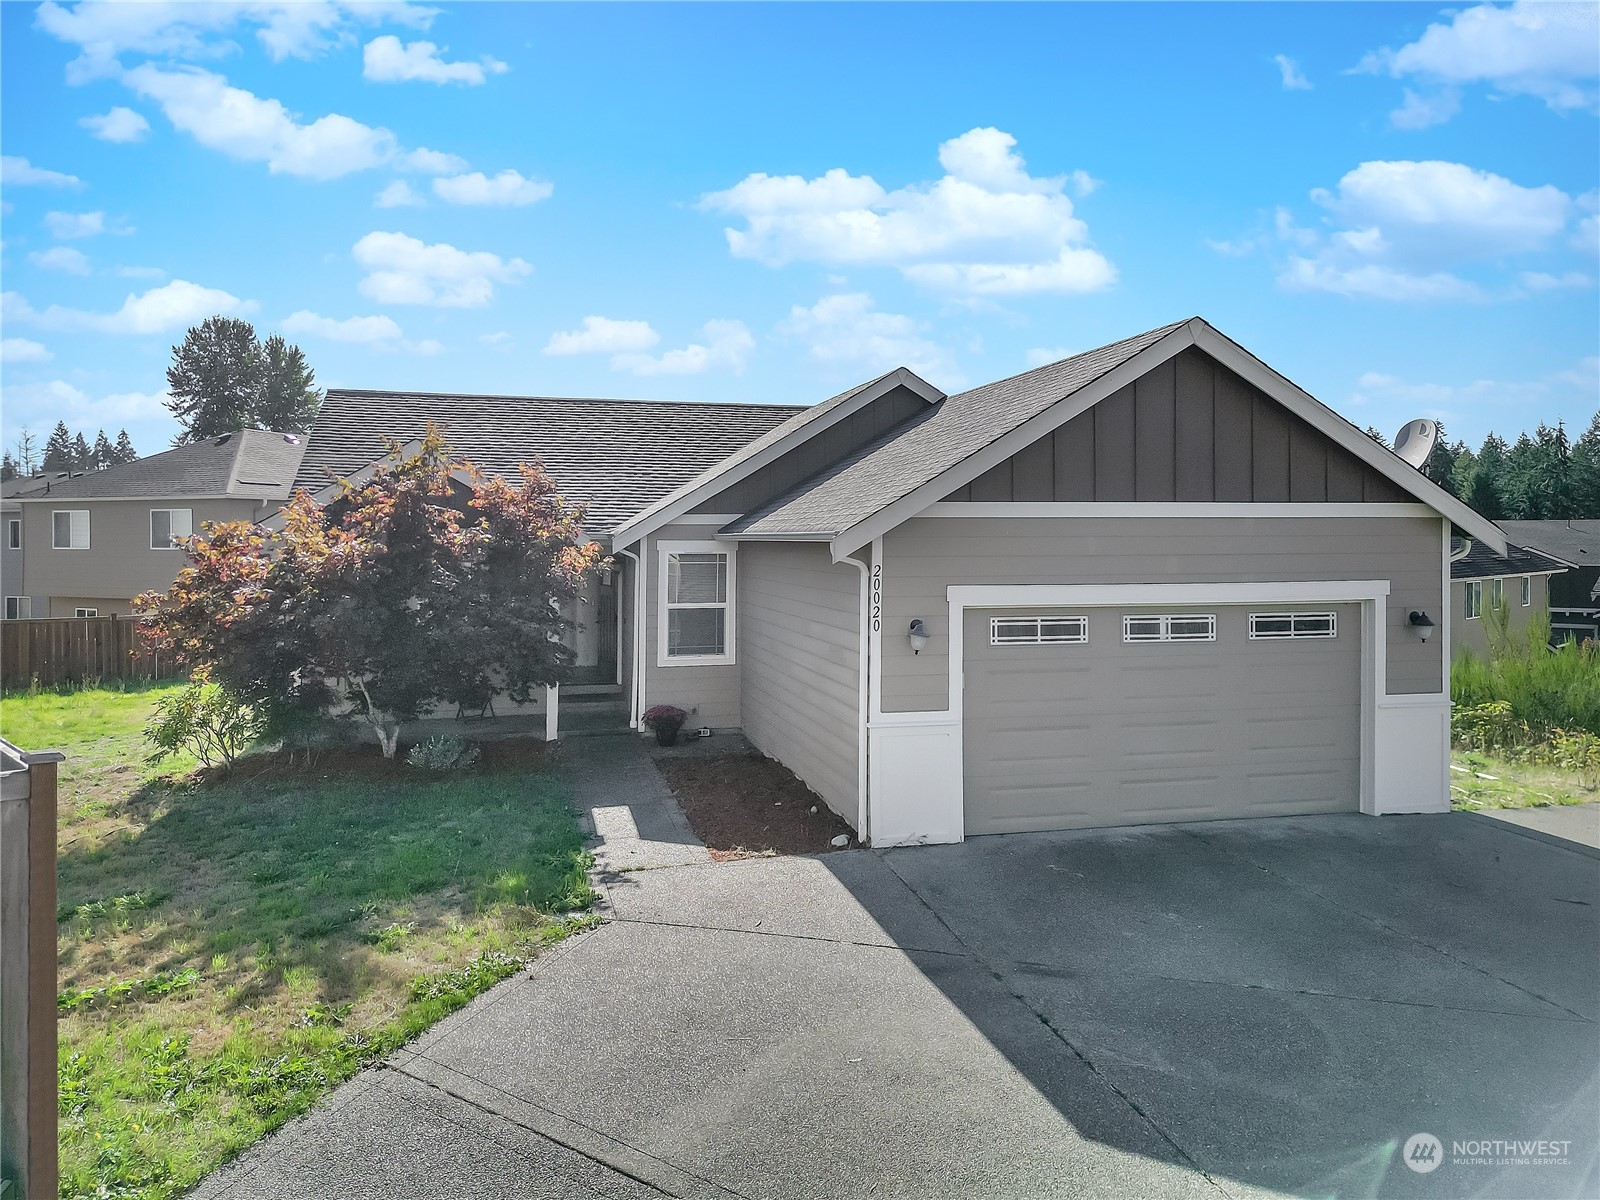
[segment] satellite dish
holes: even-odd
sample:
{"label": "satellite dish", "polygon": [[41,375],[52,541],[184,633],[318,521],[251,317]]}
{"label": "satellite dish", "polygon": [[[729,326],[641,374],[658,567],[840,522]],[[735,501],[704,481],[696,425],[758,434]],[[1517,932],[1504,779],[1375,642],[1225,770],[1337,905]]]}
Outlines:
{"label": "satellite dish", "polygon": [[1393,447],[1394,453],[1414,468],[1421,469],[1436,444],[1438,436],[1438,424],[1432,420],[1418,419],[1409,422],[1401,428],[1396,436]]}

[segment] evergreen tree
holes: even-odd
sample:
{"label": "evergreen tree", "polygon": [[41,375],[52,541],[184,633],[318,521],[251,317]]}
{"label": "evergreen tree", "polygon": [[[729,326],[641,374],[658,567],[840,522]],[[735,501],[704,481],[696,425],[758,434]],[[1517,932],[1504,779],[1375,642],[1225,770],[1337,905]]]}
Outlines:
{"label": "evergreen tree", "polygon": [[94,468],[92,449],[81,431],[75,437],[72,448],[72,467],[76,470],[88,470]]}
{"label": "evergreen tree", "polygon": [[139,457],[133,446],[126,430],[122,428],[112,449],[114,466],[134,462]]}
{"label": "evergreen tree", "polygon": [[10,481],[17,478],[20,473],[17,463],[9,451],[5,451],[0,458],[0,482]]}
{"label": "evergreen tree", "polygon": [[96,469],[101,469],[114,465],[115,460],[113,448],[103,429],[98,431],[92,450],[92,466]]}
{"label": "evergreen tree", "polygon": [[251,415],[256,428],[281,431],[303,431],[309,429],[320,404],[321,392],[313,386],[314,373],[307,364],[303,353],[297,345],[288,345],[281,336],[273,335],[263,345],[261,389]]}
{"label": "evergreen tree", "polygon": [[174,444],[189,444],[251,425],[251,414],[261,383],[261,351],[253,326],[247,321],[215,315],[189,330],[181,344],[173,348],[173,362],[166,373],[170,398],[166,405],[184,428]]}
{"label": "evergreen tree", "polygon": [[1372,426],[1368,426],[1364,431],[1366,435],[1386,448],[1391,448],[1389,441],[1385,435]]}
{"label": "evergreen tree", "polygon": [[1437,485],[1454,495],[1453,479],[1456,455],[1447,440],[1444,425],[1440,421],[1437,425],[1435,444],[1421,467],[1422,473]]}
{"label": "evergreen tree", "polygon": [[67,471],[71,469],[73,462],[73,446],[71,436],[63,421],[58,421],[46,443],[43,454],[43,469],[47,472],[54,473]]}
{"label": "evergreen tree", "polygon": [[15,460],[22,475],[29,476],[33,475],[39,469],[37,439],[31,430],[25,428],[18,434],[16,449]]}
{"label": "evergreen tree", "polygon": [[1575,518],[1600,519],[1600,413],[1596,413],[1585,433],[1573,444],[1571,458],[1571,486]]}

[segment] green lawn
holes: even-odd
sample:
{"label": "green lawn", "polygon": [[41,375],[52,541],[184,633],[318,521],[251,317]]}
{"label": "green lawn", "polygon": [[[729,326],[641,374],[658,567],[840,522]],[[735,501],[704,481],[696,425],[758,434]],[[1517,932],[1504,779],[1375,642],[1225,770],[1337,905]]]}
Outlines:
{"label": "green lawn", "polygon": [[1457,749],[1452,756],[1451,787],[1452,806],[1459,810],[1471,811],[1484,808],[1513,808],[1579,804],[1600,801],[1600,792],[1586,788],[1576,773],[1558,767],[1509,761],[1483,752]]}
{"label": "green lawn", "polygon": [[589,922],[560,915],[587,907],[586,855],[560,774],[543,762],[432,778],[402,766],[352,760],[291,772],[260,759],[242,761],[230,779],[198,783],[188,762],[146,766],[140,730],[160,689],[0,697],[0,732],[22,747],[63,749],[60,823],[61,1195],[162,1198],[175,1194],[356,1071],[518,968],[540,948]]}

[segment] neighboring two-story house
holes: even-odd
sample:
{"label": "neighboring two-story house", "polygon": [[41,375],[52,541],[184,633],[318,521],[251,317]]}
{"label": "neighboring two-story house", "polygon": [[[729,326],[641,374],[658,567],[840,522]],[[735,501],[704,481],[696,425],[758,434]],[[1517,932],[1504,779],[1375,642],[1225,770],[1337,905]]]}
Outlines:
{"label": "neighboring two-story house", "polygon": [[0,563],[5,619],[130,615],[133,597],[147,590],[168,588],[185,560],[175,540],[198,531],[205,522],[262,519],[286,502],[304,451],[303,438],[299,434],[246,430],[179,447],[126,464],[89,472],[50,473],[7,482],[0,503],[5,548]]}

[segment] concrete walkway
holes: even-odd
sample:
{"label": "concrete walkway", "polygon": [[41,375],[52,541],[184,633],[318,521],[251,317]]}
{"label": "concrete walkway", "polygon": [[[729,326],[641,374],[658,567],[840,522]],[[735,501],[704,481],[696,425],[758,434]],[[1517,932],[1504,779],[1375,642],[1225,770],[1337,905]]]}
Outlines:
{"label": "concrete walkway", "polygon": [[711,860],[705,846],[694,834],[637,734],[575,738],[562,743],[562,752],[574,790],[574,802],[596,843],[592,848],[602,891],[610,877],[635,870],[706,863]]}
{"label": "concrete walkway", "polygon": [[1600,852],[1600,803],[1527,808],[1486,808],[1478,811],[1478,815],[1511,825],[1527,831]]}

